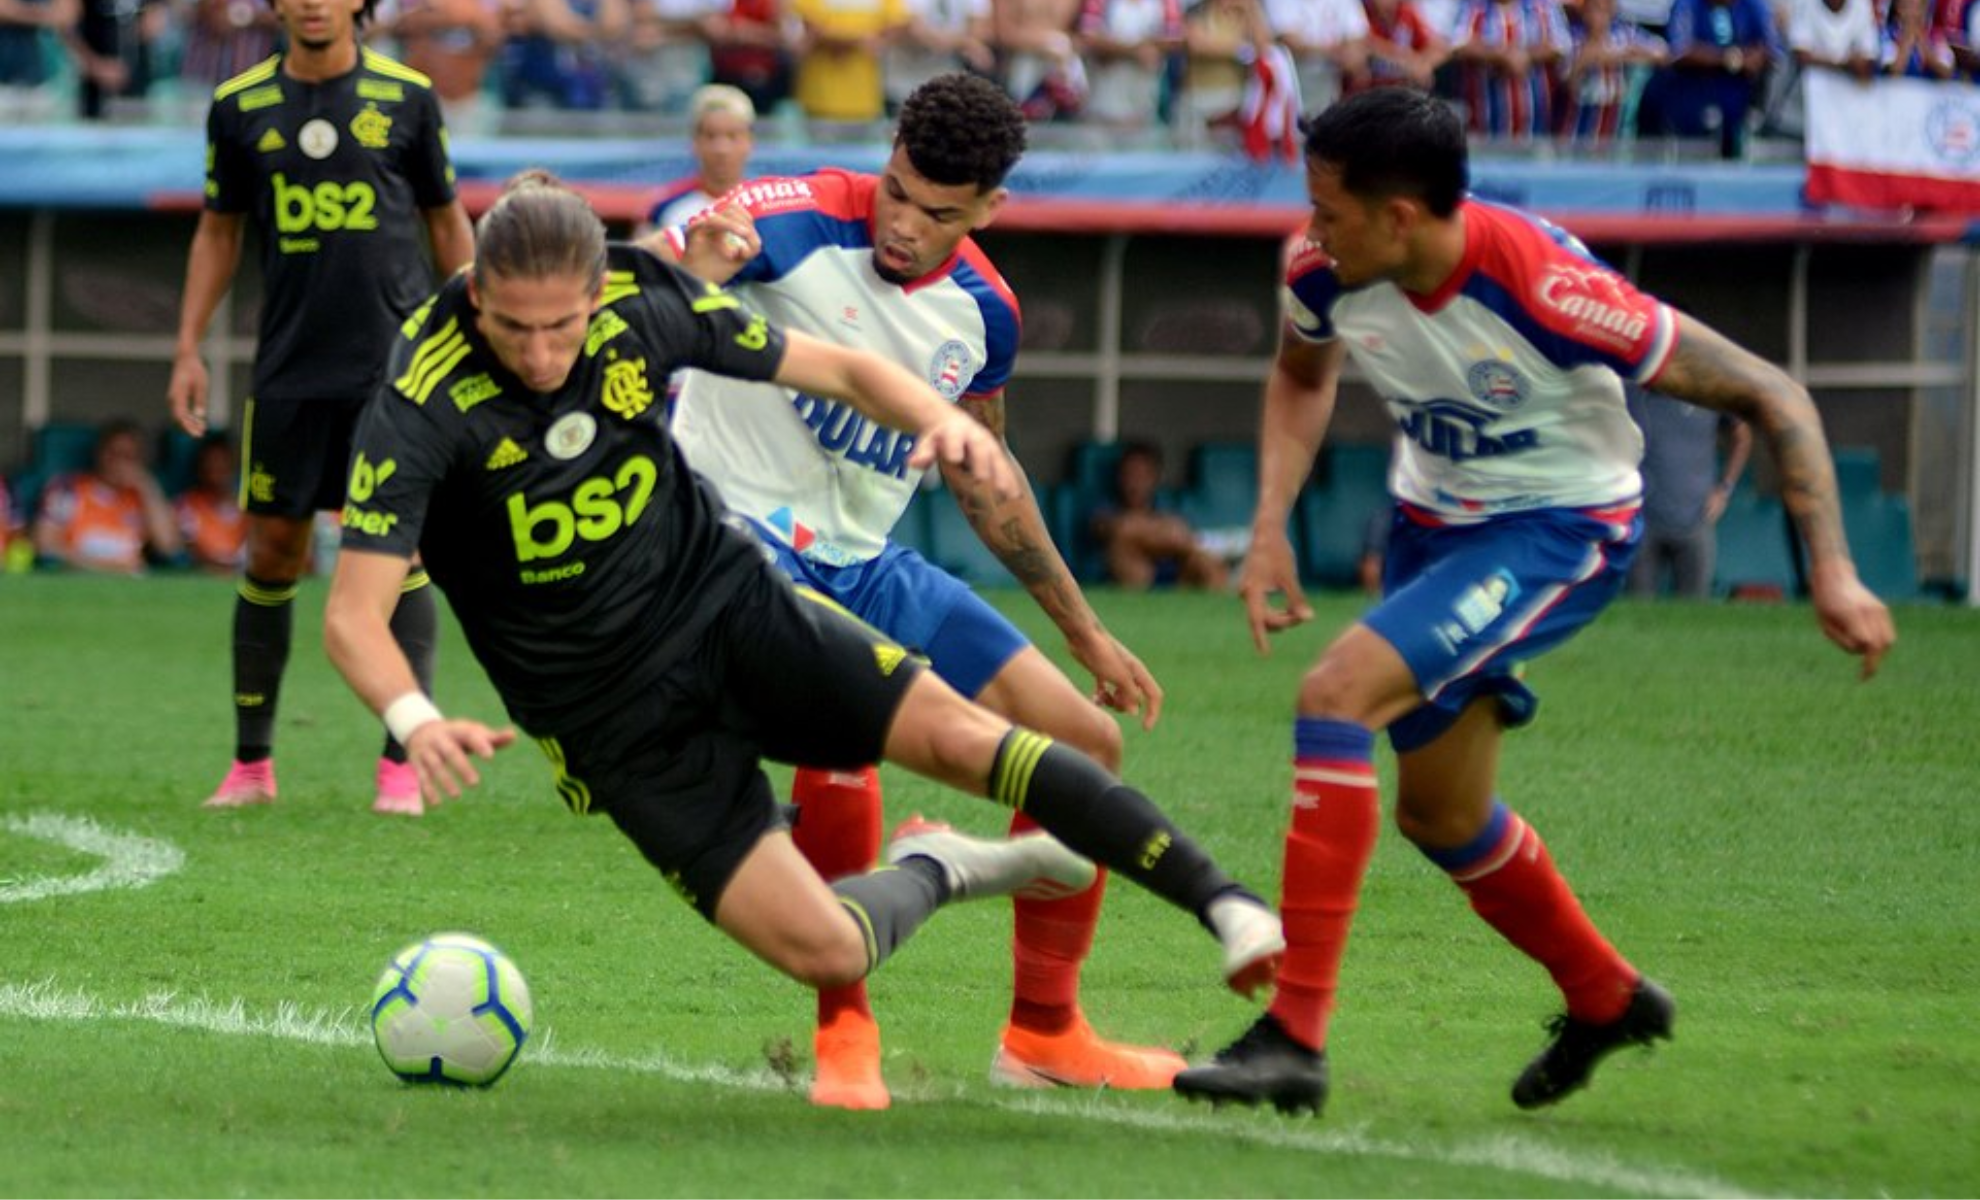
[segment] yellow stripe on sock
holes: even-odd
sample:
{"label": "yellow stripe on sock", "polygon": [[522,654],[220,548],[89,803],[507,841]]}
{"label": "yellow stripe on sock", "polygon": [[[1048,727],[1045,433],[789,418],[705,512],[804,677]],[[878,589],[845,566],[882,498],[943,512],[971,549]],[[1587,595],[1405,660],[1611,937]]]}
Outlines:
{"label": "yellow stripe on sock", "polygon": [[409,572],[399,588],[402,595],[410,593],[429,586],[431,582],[429,574],[422,568],[415,568]]}
{"label": "yellow stripe on sock", "polygon": [[277,587],[264,587],[242,576],[237,588],[237,595],[249,603],[264,607],[279,607],[293,601],[299,592],[299,582]]}
{"label": "yellow stripe on sock", "polygon": [[877,939],[870,916],[858,902],[845,896],[838,896],[839,903],[853,918],[860,928],[863,938],[868,973],[879,965],[879,955]]}
{"label": "yellow stripe on sock", "polygon": [[1013,810],[1023,811],[1035,768],[1045,752],[1054,743],[1051,738],[1026,729],[1014,729],[1001,748],[993,770],[990,786],[992,798]]}

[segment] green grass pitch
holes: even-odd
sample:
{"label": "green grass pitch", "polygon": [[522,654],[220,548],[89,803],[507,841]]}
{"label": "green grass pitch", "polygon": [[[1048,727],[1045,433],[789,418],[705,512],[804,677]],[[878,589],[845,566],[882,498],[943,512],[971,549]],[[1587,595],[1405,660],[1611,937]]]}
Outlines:
{"label": "green grass pitch", "polygon": [[[201,812],[229,757],[228,584],[210,580],[0,579],[0,1195],[1734,1195],[1973,1195],[1980,1185],[1980,613],[1905,609],[1897,649],[1873,684],[1822,640],[1806,608],[1619,605],[1581,639],[1532,667],[1542,717],[1506,743],[1502,794],[1536,825],[1606,933],[1680,999],[1676,1042],[1611,1059],[1588,1092],[1539,1115],[1517,1113],[1505,1095],[1557,1001],[1545,977],[1471,916],[1458,893],[1388,829],[1373,864],[1348,958],[1332,1049],[1335,1090],[1324,1120],[1192,1107],[1169,1095],[1008,1092],[985,1078],[1008,996],[1008,908],[990,903],[946,911],[873,981],[896,1107],[878,1115],[808,1107],[810,997],[706,928],[602,819],[566,815],[535,748],[518,746],[489,766],[481,790],[416,822],[367,812],[378,733],[321,656],[321,583],[306,586],[279,734],[280,803],[267,811]],[[1258,659],[1230,597],[1099,595],[1101,611],[1169,689],[1156,732],[1129,731],[1127,772],[1241,876],[1274,895],[1289,782],[1289,707],[1300,670],[1359,606],[1342,596]],[[537,1035],[510,1076],[486,1093],[401,1086],[371,1049],[361,1010],[388,955],[418,935],[454,927],[481,933],[514,955],[536,995]],[[1086,976],[1085,1006],[1103,1032],[1206,1054],[1242,1029],[1254,1010],[1218,988],[1216,946],[1187,918],[1116,881]],[[889,821],[919,809],[987,833],[1003,826],[993,807],[889,773]],[[449,635],[438,693],[448,710],[495,719],[500,711],[457,636]],[[1021,594],[998,600],[1057,653]]]}

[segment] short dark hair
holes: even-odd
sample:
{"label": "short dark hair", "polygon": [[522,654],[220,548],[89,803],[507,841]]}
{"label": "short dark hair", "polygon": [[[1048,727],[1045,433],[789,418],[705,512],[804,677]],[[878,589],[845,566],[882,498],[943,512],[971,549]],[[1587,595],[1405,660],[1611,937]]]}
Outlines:
{"label": "short dark hair", "polygon": [[1308,162],[1337,168],[1344,189],[1363,199],[1405,196],[1419,200],[1438,218],[1454,214],[1468,182],[1468,153],[1463,127],[1454,111],[1438,98],[1408,87],[1380,87],[1339,102],[1301,122]]}
{"label": "short dark hair", "polygon": [[476,280],[490,274],[509,279],[539,279],[567,275],[583,275],[594,287],[604,276],[607,255],[605,228],[587,201],[545,169],[531,168],[516,175],[476,226],[474,272]]}
{"label": "short dark hair", "polygon": [[1001,87],[979,76],[958,72],[935,77],[914,90],[901,107],[895,140],[917,172],[940,186],[974,185],[980,195],[1000,186],[1026,149],[1027,125],[1022,113]]}

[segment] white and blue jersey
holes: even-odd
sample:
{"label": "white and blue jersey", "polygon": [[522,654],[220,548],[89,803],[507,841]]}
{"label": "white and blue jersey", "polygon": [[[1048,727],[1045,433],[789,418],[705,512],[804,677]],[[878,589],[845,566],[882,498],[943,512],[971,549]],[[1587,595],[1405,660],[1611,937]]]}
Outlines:
{"label": "white and blue jersey", "polygon": [[1496,695],[1508,725],[1529,719],[1536,701],[1516,675],[1520,663],[1564,641],[1594,617],[1620,589],[1640,537],[1642,435],[1628,412],[1619,375],[1649,385],[1667,364],[1676,344],[1676,313],[1588,255],[1567,233],[1517,210],[1468,201],[1462,207],[1466,248],[1458,267],[1434,295],[1413,295],[1388,282],[1350,289],[1338,282],[1322,249],[1309,242],[1293,247],[1285,277],[1285,310],[1293,332],[1315,342],[1337,337],[1383,399],[1398,427],[1389,486],[1399,501],[1385,566],[1384,600],[1363,619],[1408,661],[1427,703],[1390,728],[1397,750],[1412,750],[1437,737],[1476,696]]}
{"label": "white and blue jersey", "polygon": [[[683,373],[672,430],[694,469],[713,482],[730,508],[750,520],[785,573],[827,595],[901,644],[927,656],[936,672],[965,696],[975,696],[1028,642],[1013,625],[956,579],[888,539],[919,486],[922,471],[907,467],[915,438],[874,423],[848,405],[779,387],[692,371]],[[761,240],[761,251],[729,282],[729,289],[775,324],[886,358],[919,375],[950,401],[1000,394],[1012,374],[1021,323],[1016,297],[972,239],[965,238],[952,260],[904,286],[881,279],[873,264],[874,178],[829,169],[807,177],[752,180],[723,198],[748,210]],[[666,231],[678,254],[686,245],[683,227]]]}
{"label": "white and blue jersey", "polygon": [[[943,397],[990,396],[1002,391],[1012,373],[1021,322],[1016,298],[974,242],[966,238],[951,261],[905,286],[886,281],[874,270],[872,216],[877,178],[825,170],[809,177],[755,180],[730,193],[727,202],[743,204],[754,220],[763,248],[731,281],[728,288],[776,324],[850,347],[869,350],[920,375]],[[785,389],[690,372],[683,381],[674,419],[674,434],[696,468],[714,482],[731,508],[771,527],[801,558],[845,567],[876,557],[916,491],[922,472],[907,466],[914,438],[875,424],[847,405]],[[683,229],[667,231],[678,252],[684,245]]]}
{"label": "white and blue jersey", "polygon": [[1618,374],[1647,385],[1661,371],[1675,345],[1676,314],[1585,252],[1567,233],[1524,213],[1471,201],[1461,208],[1466,234],[1465,257],[1435,295],[1415,296],[1388,282],[1344,289],[1318,245],[1297,246],[1286,274],[1287,312],[1294,331],[1310,341],[1344,338],[1347,350],[1388,407],[1401,433],[1389,483],[1397,498],[1454,523],[1532,509],[1607,507],[1639,497],[1642,436],[1628,413]]}

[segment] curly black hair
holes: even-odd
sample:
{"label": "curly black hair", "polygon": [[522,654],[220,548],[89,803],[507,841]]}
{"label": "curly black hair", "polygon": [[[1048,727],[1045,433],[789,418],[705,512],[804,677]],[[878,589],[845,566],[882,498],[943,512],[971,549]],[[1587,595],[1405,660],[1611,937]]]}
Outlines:
{"label": "curly black hair", "polygon": [[938,76],[915,89],[902,106],[895,139],[916,171],[931,181],[946,187],[972,183],[981,194],[1000,187],[1025,150],[1027,126],[1021,111],[1000,86],[981,77],[959,72]]}

